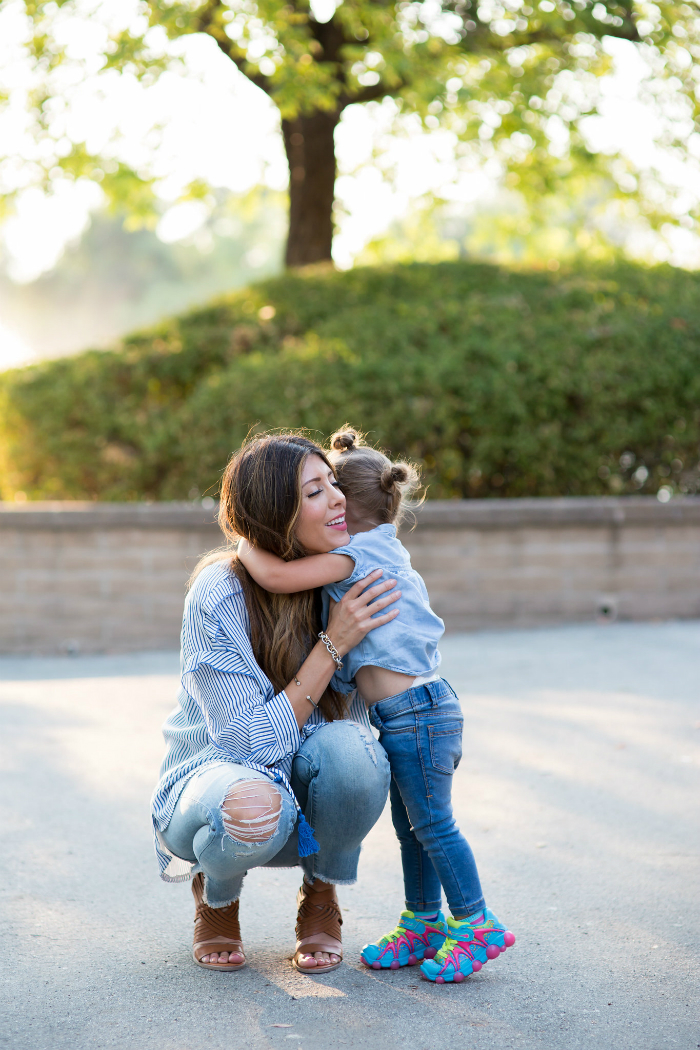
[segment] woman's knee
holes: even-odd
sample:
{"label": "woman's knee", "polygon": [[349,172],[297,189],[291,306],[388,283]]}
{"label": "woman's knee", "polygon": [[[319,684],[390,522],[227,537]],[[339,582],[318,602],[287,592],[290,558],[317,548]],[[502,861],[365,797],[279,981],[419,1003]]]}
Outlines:
{"label": "woman's knee", "polygon": [[265,779],[238,780],[228,788],[218,807],[218,814],[211,813],[207,826],[195,836],[194,849],[198,861],[207,877],[224,882],[242,875],[251,868],[266,864],[281,849],[293,830],[296,813],[295,805],[287,792]]}
{"label": "woman's knee", "polygon": [[227,793],[221,805],[221,816],[226,834],[236,842],[248,844],[267,842],[274,836],[278,828],[282,811],[282,796],[280,790],[273,784],[265,780],[254,779],[236,782]]}
{"label": "woman's knee", "polygon": [[[364,810],[372,824],[383,808],[389,788],[390,774],[388,762],[384,751],[367,728],[354,723],[337,721],[322,727],[306,742],[295,763],[295,773],[305,786],[309,787],[313,781],[316,800],[320,801],[320,791],[327,800],[333,799],[337,805],[344,806],[354,813]],[[302,788],[302,803],[305,792]]]}
{"label": "woman's knee", "polygon": [[304,750],[308,747],[307,754],[311,764],[318,770],[330,771],[338,777],[346,776],[354,781],[358,776],[374,780],[388,781],[388,762],[384,750],[374,737],[369,727],[354,722],[338,720],[328,724],[317,730],[306,743]]}

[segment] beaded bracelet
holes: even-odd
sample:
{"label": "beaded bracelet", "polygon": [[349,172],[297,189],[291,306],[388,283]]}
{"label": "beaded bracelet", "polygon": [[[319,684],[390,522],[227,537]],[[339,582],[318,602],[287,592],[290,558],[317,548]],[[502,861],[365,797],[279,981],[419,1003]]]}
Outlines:
{"label": "beaded bracelet", "polygon": [[336,649],[331,640],[324,631],[318,633],[318,637],[324,644],[335,663],[338,670],[342,668],[343,664]]}

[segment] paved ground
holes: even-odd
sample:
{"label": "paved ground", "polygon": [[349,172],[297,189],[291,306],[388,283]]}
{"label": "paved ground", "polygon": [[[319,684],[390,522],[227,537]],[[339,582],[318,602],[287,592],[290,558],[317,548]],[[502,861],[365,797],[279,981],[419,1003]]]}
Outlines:
{"label": "paved ground", "polygon": [[4,769],[0,791],[2,819],[2,1045],[17,1050],[154,1047],[158,1050],[287,1050],[346,1047],[379,1050],[634,1048],[648,1050],[700,1047],[697,944],[699,928],[700,623],[598,626],[451,636],[444,647],[446,673],[460,693],[466,715],[465,756],[455,781],[456,808],[479,861],[488,901],[517,934],[517,946],[462,985],[439,987],[421,982],[415,969],[377,974],[357,964],[362,943],[393,925],[401,903],[399,855],[386,812],[367,840],[357,887],[341,889],[347,957],[344,968],[319,980],[298,976],[290,968],[297,871],[254,871],[246,881],[241,918],[251,965],[239,974],[210,974],[192,965],[189,952],[192,907],[189,888],[159,883],[151,850],[147,808],[161,753],[159,725],[174,701],[177,661],[175,654],[55,660],[0,659]]}

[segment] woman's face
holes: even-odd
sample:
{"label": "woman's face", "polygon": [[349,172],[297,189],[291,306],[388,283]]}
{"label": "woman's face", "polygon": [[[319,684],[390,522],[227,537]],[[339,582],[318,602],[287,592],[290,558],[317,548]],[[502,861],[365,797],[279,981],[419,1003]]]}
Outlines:
{"label": "woman's face", "polygon": [[319,456],[312,454],[305,459],[301,479],[301,508],[295,531],[297,540],[308,551],[314,553],[325,553],[348,543],[349,539],[345,518],[345,497],[338,486],[334,473]]}

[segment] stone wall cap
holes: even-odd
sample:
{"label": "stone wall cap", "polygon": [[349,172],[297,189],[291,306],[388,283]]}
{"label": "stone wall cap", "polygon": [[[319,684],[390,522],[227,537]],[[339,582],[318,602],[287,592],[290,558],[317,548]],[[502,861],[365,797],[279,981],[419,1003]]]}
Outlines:
{"label": "stone wall cap", "polygon": [[217,528],[216,518],[218,506],[204,507],[199,503],[185,502],[142,502],[120,503],[84,501],[37,501],[20,503],[0,502],[0,529],[17,528],[60,530],[104,528],[108,529],[133,528]]}
{"label": "stone wall cap", "polygon": [[[619,497],[578,497],[448,500],[429,500],[414,512],[418,529],[431,528],[515,528],[527,526],[613,526],[641,524],[674,525],[700,523],[700,496],[679,496],[663,504],[653,496],[623,496]],[[217,506],[207,507],[191,502],[150,502],[116,503],[81,501],[40,501],[20,503],[0,502],[0,529],[36,529],[205,528],[216,529]]]}
{"label": "stone wall cap", "polygon": [[618,497],[560,497],[426,501],[415,513],[417,526],[421,528],[514,528],[526,526],[568,526],[653,524],[666,525],[692,523],[700,523],[700,497],[692,496],[675,497],[663,504],[654,496],[622,496]]}

